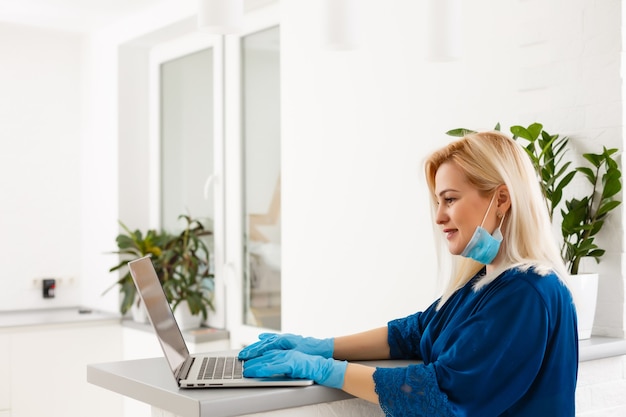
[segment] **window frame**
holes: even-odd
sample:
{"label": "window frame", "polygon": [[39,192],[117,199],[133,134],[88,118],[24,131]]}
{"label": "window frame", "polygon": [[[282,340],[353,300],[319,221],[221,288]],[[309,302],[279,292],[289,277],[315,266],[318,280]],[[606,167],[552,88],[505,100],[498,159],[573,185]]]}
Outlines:
{"label": "window frame", "polygon": [[243,119],[242,62],[241,51],[242,37],[280,25],[278,4],[274,4],[253,11],[245,15],[243,31],[239,34],[226,36],[224,48],[224,70],[228,75],[225,79],[225,111],[224,115],[225,137],[225,187],[227,191],[225,197],[226,213],[235,213],[226,216],[225,255],[224,271],[227,275],[226,309],[226,327],[230,333],[231,347],[239,348],[257,340],[260,332],[278,332],[274,330],[245,324],[244,313],[244,268],[245,256],[243,248],[244,243],[243,204],[243,144],[242,127]]}
{"label": "window frame", "polygon": [[207,49],[213,49],[213,102],[214,116],[213,139],[213,156],[214,172],[205,181],[204,192],[212,192],[214,200],[214,221],[213,228],[214,248],[213,252],[215,280],[214,311],[209,313],[208,324],[213,327],[220,328],[226,327],[226,294],[224,279],[224,237],[225,233],[224,226],[225,201],[223,180],[224,175],[224,40],[221,36],[195,32],[154,46],[149,52],[149,153],[150,157],[149,166],[149,228],[160,229],[161,215],[161,65],[169,61]]}

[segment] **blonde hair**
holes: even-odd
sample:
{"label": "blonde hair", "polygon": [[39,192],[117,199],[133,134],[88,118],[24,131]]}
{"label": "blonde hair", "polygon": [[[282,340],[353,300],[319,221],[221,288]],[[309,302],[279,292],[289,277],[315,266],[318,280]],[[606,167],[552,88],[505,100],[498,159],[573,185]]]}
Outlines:
{"label": "blonde hair", "polygon": [[[435,178],[438,169],[444,162],[452,162],[464,172],[470,184],[476,187],[482,195],[488,196],[494,193],[497,187],[503,184],[507,186],[512,206],[506,215],[502,226],[503,240],[500,251],[503,255],[503,260],[497,270],[481,278],[474,288],[480,288],[494,280],[503,270],[516,267],[526,270],[533,266],[538,273],[543,274],[553,271],[566,283],[567,272],[554,236],[549,215],[536,173],[528,156],[520,145],[510,138],[499,132],[483,132],[468,135],[431,154],[425,162],[425,173],[433,204],[433,217],[436,209]],[[464,285],[483,268],[483,265],[470,259],[457,256],[454,263],[452,273],[444,290],[439,306],[443,305],[452,294]]]}

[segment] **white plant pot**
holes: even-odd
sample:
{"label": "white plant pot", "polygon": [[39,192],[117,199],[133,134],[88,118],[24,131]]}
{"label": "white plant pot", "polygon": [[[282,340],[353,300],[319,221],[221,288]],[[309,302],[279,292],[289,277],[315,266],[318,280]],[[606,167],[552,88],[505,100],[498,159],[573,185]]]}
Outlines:
{"label": "white plant pot", "polygon": [[591,336],[594,320],[596,308],[599,278],[598,274],[579,274],[577,275],[570,275],[569,280],[569,285],[572,291],[577,312],[579,340],[589,339]]}
{"label": "white plant pot", "polygon": [[174,316],[177,323],[181,330],[182,331],[196,329],[200,327],[202,320],[202,314],[192,315],[186,301],[182,301],[176,308],[174,312]]}

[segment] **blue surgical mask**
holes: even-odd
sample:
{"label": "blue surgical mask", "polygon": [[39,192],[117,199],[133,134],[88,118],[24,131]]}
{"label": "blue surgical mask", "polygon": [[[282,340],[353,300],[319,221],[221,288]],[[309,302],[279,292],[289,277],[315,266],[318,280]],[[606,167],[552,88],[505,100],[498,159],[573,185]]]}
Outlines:
{"label": "blue surgical mask", "polygon": [[480,226],[477,227],[472,237],[461,254],[461,256],[467,257],[483,264],[489,264],[494,260],[498,253],[503,237],[501,231],[501,226],[505,216],[502,216],[501,222],[492,235],[490,234],[482,227],[496,195],[494,194]]}

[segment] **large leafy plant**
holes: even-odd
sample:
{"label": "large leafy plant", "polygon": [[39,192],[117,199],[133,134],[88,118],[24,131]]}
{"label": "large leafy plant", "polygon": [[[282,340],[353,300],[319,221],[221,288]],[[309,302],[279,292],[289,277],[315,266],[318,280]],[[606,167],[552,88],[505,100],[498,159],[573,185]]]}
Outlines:
{"label": "large leafy plant", "polygon": [[112,253],[120,255],[118,264],[111,268],[108,272],[120,271],[120,277],[115,284],[104,292],[107,292],[118,284],[121,295],[120,308],[121,314],[125,314],[131,307],[133,303],[139,301],[137,294],[136,288],[127,265],[129,261],[149,255],[151,256],[158,276],[161,282],[163,281],[164,272],[160,261],[163,253],[163,249],[166,245],[170,238],[169,234],[150,229],[145,234],[138,230],[131,231],[124,223],[118,222],[125,232],[119,234],[116,238],[118,250]]}
{"label": "large leafy plant", "polygon": [[[562,243],[561,254],[571,275],[579,274],[580,261],[586,257],[593,257],[598,263],[606,251],[595,244],[595,236],[600,232],[609,213],[622,203],[615,199],[622,187],[621,172],[614,156],[618,150],[604,148],[601,154],[585,153],[581,155],[591,166],[582,166],[571,168],[571,161],[563,159],[568,148],[569,137],[548,134],[540,123],[534,123],[526,127],[517,125],[510,128],[513,138],[521,142],[536,171],[538,180],[546,200],[546,205],[551,218],[554,219],[554,213],[560,206]],[[567,187],[578,173],[588,180],[590,186],[589,191],[579,198],[574,197],[561,204]],[[453,136],[462,136],[475,131],[467,129],[455,129],[446,133]],[[500,130],[499,123],[494,130]]]}
{"label": "large leafy plant", "polygon": [[139,230],[132,231],[120,221],[123,232],[116,237],[118,250],[112,253],[120,254],[120,262],[109,270],[124,272],[112,288],[118,285],[121,293],[120,312],[124,315],[138,299],[135,286],[127,266],[129,261],[150,255],[159,279],[169,302],[174,310],[185,300],[192,315],[200,314],[206,320],[209,310],[214,310],[213,299],[213,275],[210,270],[210,253],[205,239],[213,233],[205,228],[201,222],[187,215],[182,215],[178,218],[185,220],[185,226],[179,234],[171,234],[163,231],[149,230],[144,234]]}

